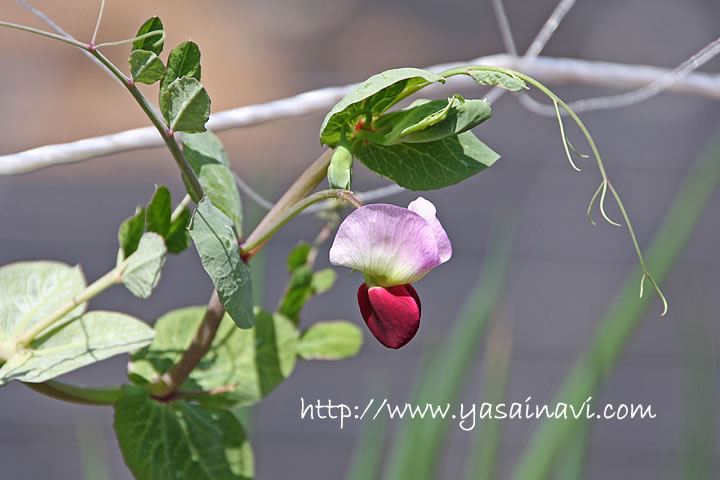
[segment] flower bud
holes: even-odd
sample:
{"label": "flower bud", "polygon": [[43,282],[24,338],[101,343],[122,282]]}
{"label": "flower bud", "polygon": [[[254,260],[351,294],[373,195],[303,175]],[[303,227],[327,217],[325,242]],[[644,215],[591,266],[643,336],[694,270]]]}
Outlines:
{"label": "flower bud", "polygon": [[352,176],[353,157],[352,154],[348,148],[341,144],[337,148],[332,157],[327,172],[327,176],[330,188],[350,190],[351,186]]}
{"label": "flower bud", "polygon": [[387,287],[374,286],[369,288],[365,283],[358,288],[358,301],[362,317],[373,335],[385,346],[389,348],[397,349],[408,343],[415,335],[419,328],[421,305],[418,295],[414,288],[409,284]]}

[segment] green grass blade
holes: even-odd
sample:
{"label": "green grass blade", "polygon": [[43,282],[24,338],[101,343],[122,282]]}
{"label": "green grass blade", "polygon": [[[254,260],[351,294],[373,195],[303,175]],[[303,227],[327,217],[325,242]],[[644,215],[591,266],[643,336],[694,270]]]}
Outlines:
{"label": "green grass blade", "polygon": [[[345,477],[346,480],[370,480],[379,478],[382,463],[386,445],[385,441],[387,433],[387,419],[385,415],[380,415],[375,419],[371,419],[363,423],[348,472]],[[387,388],[374,388],[370,390],[377,392],[370,398],[384,398],[386,394]]]}
{"label": "green grass blade", "polygon": [[[505,282],[511,247],[510,227],[503,226],[495,237],[486,260],[481,279],[474,287],[461,314],[446,341],[446,347],[438,350],[433,356],[424,358],[422,363],[429,367],[420,369],[414,395],[410,401],[411,405],[455,403],[472,364],[478,345],[483,338],[490,317],[500,297]],[[422,480],[433,478],[441,455],[438,455],[451,422],[441,419],[404,419],[400,425],[385,478]]]}
{"label": "green grass blade", "polygon": [[[488,336],[488,340],[484,359],[485,371],[485,377],[483,385],[483,403],[494,405],[504,402],[506,394],[506,386],[510,368],[512,344],[512,331],[510,325],[504,322],[503,316],[497,316]],[[497,476],[497,463],[499,456],[503,423],[501,419],[492,418],[483,420],[475,431],[465,475],[466,480],[495,480]]]}
{"label": "green grass blade", "polygon": [[[588,348],[580,357],[556,394],[554,402],[564,402],[578,406],[591,396],[611,372],[652,302],[651,297],[637,298],[637,280],[642,276],[642,269],[636,268],[623,284],[618,295],[599,324]],[[696,225],[720,178],[720,136],[716,135],[691,171],[673,200],[671,208],[648,250],[647,263],[653,266],[655,277],[659,283],[666,277],[684,249]],[[516,480],[539,480],[547,477],[559,452],[566,446],[567,441],[575,432],[578,423],[571,420],[543,421],[533,434],[526,450],[515,467],[511,479]]]}

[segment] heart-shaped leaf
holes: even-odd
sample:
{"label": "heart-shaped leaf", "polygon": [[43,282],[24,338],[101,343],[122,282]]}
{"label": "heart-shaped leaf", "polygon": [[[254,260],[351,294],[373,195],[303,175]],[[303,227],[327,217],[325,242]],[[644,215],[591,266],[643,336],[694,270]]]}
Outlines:
{"label": "heart-shaped leaf", "polygon": [[[294,367],[298,332],[289,319],[281,315],[257,311],[256,327],[252,329],[238,329],[227,315],[223,318],[209,351],[182,387],[181,391],[202,391],[209,392],[227,390],[222,393],[201,396],[196,399],[204,403],[219,405],[248,405],[256,402],[269,393],[290,375]],[[133,355],[129,368],[129,375],[132,380],[141,383],[149,382],[167,372],[179,359],[192,340],[194,333],[201,323],[206,307],[189,307],[169,312],[155,322],[156,337],[151,345]]]}
{"label": "heart-shaped leaf", "polygon": [[[79,266],[72,267],[63,263],[47,261],[37,261],[33,262],[19,262],[0,267],[0,345],[10,343],[14,338],[52,314],[85,288],[86,284],[84,276]],[[59,324],[79,315],[85,310],[87,304],[81,304],[59,320]]]}
{"label": "heart-shaped leaf", "polygon": [[0,369],[0,386],[11,380],[36,383],[46,381],[63,374],[121,353],[126,353],[146,346],[152,341],[154,334],[153,329],[141,321],[130,316],[116,312],[92,311],[65,322],[58,322],[57,326],[36,337],[29,345],[12,356]]}
{"label": "heart-shaped leaf", "polygon": [[198,480],[251,480],[254,475],[252,451],[241,424],[232,412],[224,409],[212,408],[180,401],[161,403],[152,400],[146,391],[138,387],[124,386],[124,396],[115,404],[114,426],[123,457],[134,477],[139,480],[175,480],[180,478]]}
{"label": "heart-shaped leaf", "polygon": [[316,359],[337,360],[351,357],[357,354],[363,343],[362,331],[356,325],[346,321],[329,321],[315,323],[303,333],[298,342],[297,348],[299,356],[305,359]]}

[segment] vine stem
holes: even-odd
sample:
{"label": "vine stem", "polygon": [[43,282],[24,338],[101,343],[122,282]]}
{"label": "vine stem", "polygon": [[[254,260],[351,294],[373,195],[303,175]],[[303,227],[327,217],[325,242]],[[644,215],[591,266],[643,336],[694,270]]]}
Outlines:
{"label": "vine stem", "polygon": [[32,390],[48,397],[67,402],[88,405],[102,406],[115,404],[122,396],[122,386],[102,387],[98,388],[94,387],[80,387],[51,380],[40,383],[35,383],[23,382],[24,385]]}
{"label": "vine stem", "polygon": [[[244,244],[245,250],[249,244],[255,246],[245,254],[247,261],[255,255],[269,238],[264,235],[269,226],[289,208],[296,203],[311,193],[326,177],[328,168],[334,149],[328,149],[303,172],[268,212],[249,236]],[[257,241],[261,237],[266,239],[263,241]]]}
{"label": "vine stem", "polygon": [[[183,176],[187,181],[189,193],[193,201],[198,202],[202,197],[204,193],[197,177],[185,158],[174,137],[173,132],[169,130],[164,121],[138,89],[132,80],[124,74],[98,50],[98,46],[86,43],[54,33],[8,22],[0,21],[0,26],[11,28],[47,37],[76,47],[89,53],[121,81],[146,114],[157,130],[170,151]],[[131,40],[157,34],[156,32],[149,32]],[[111,42],[104,45],[111,45],[119,42]]]}
{"label": "vine stem", "polygon": [[320,201],[331,199],[338,199],[346,201],[356,208],[364,206],[358,199],[354,197],[351,191],[339,189],[329,189],[315,193],[304,198],[289,208],[285,209],[282,213],[274,217],[272,221],[266,224],[262,232],[257,235],[253,241],[249,241],[241,245],[241,253],[244,257],[255,251],[267,242],[274,233],[286,223],[311,205]]}
{"label": "vine stem", "polygon": [[140,106],[160,134],[173,157],[184,178],[188,180],[188,192],[194,202],[198,202],[204,195],[203,189],[195,173],[186,159],[174,137],[173,133],[169,130],[164,121],[131,80],[125,76],[122,72],[99,51],[95,48],[88,48],[86,49],[106,67],[112,73],[120,80]]}
{"label": "vine stem", "polygon": [[[603,216],[609,223],[618,226],[618,224],[610,219],[605,212],[604,205],[605,194],[608,189],[614,198],[624,220],[632,241],[639,263],[643,272],[640,287],[640,296],[642,297],[644,289],[643,288],[645,280],[649,281],[659,296],[663,304],[663,316],[667,314],[668,308],[667,299],[647,269],[641,249],[625,206],[618,193],[610,181],[596,145],[586,126],[574,111],[560,98],[541,83],[529,76],[517,71],[500,67],[484,66],[465,66],[450,69],[438,74],[446,78],[457,75],[470,75],[470,71],[487,71],[503,73],[521,79],[537,88],[552,100],[557,110],[558,105],[563,108],[577,125],[585,137],[596,159],[597,165],[602,178],[601,186],[593,196],[588,211],[588,216],[594,202],[600,192],[600,209]],[[568,143],[561,120],[560,125],[562,138],[566,153],[572,166],[576,168],[567,147]]]}
{"label": "vine stem", "polygon": [[150,393],[154,398],[171,399],[176,390],[180,388],[193,370],[209,350],[225,313],[225,309],[220,300],[217,291],[215,289],[212,294],[202,321],[190,345],[176,364],[168,371],[150,385]]}

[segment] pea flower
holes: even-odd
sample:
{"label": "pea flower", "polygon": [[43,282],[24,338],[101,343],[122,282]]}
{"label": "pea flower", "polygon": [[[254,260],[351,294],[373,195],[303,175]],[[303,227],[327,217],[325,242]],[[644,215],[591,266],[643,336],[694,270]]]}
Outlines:
{"label": "pea flower", "polygon": [[397,349],[408,343],[415,335],[419,327],[421,308],[419,296],[411,284],[419,280],[433,268],[449,260],[452,254],[451,242],[436,216],[436,208],[432,203],[419,196],[405,208],[386,204],[375,204],[363,206],[350,214],[340,226],[330,250],[329,256],[331,264],[345,266],[362,272],[365,282],[358,289],[358,302],[363,319],[375,337],[386,347]]}

